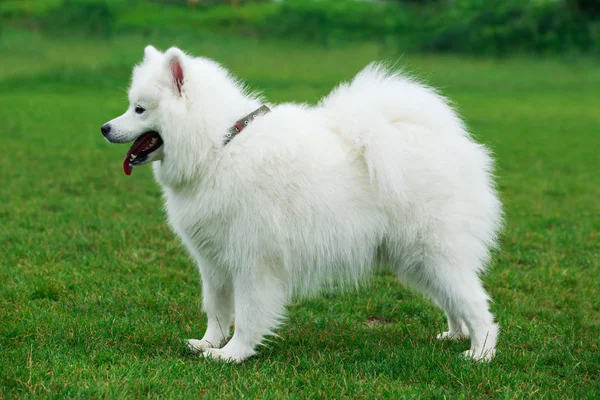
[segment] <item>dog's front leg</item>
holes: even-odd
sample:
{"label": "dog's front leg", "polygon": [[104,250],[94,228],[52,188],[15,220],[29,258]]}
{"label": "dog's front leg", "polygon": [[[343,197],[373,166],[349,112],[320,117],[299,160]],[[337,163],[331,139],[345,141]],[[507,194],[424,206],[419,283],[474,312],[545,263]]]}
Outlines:
{"label": "dog's front leg", "polygon": [[207,316],[207,328],[204,335],[201,340],[191,339],[187,340],[188,347],[192,352],[197,353],[201,352],[208,348],[217,348],[223,345],[229,337],[230,329],[233,318],[234,305],[233,292],[233,285],[230,278],[218,274],[216,269],[212,266],[202,263],[199,267],[202,276],[203,298],[203,309]]}
{"label": "dog's front leg", "polygon": [[240,362],[256,354],[256,347],[261,344],[265,336],[275,334],[275,330],[283,318],[285,311],[285,306],[288,300],[288,291],[286,280],[271,270],[261,269],[240,274],[234,279],[235,319],[235,331],[231,340],[221,349],[205,349],[204,356],[231,362]]}

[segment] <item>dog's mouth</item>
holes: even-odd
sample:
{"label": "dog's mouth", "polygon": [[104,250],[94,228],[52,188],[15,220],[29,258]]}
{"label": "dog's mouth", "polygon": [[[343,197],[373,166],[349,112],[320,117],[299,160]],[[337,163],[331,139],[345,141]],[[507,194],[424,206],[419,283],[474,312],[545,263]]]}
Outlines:
{"label": "dog's mouth", "polygon": [[141,165],[147,162],[150,155],[163,146],[163,141],[158,132],[150,131],[143,134],[136,139],[128,151],[123,163],[123,170],[126,175],[130,175],[134,166]]}

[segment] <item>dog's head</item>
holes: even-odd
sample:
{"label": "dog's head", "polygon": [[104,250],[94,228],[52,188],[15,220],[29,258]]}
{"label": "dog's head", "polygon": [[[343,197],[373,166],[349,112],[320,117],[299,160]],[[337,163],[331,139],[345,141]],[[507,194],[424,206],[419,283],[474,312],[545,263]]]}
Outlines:
{"label": "dog's head", "polygon": [[102,125],[101,132],[107,140],[113,143],[126,143],[133,142],[123,162],[124,172],[129,176],[134,166],[142,165],[152,161],[162,160],[164,156],[165,144],[169,142],[169,136],[173,133],[160,128],[169,124],[168,118],[175,118],[185,107],[184,94],[186,78],[186,64],[192,59],[177,48],[171,48],[163,54],[152,46],[146,46],[143,62],[134,68],[131,85],[128,94],[129,106],[124,114]]}

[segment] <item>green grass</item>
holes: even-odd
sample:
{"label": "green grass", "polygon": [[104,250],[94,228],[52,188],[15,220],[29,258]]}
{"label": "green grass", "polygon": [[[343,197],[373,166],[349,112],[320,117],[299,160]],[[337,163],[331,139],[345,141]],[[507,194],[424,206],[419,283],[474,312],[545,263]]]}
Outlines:
{"label": "green grass", "polygon": [[[39,34],[5,29],[0,36],[0,113],[2,145],[0,167],[0,398],[44,396],[58,398],[72,397],[341,398],[423,398],[600,398],[600,200],[600,69],[596,62],[522,59],[505,61],[391,54],[372,44],[326,50],[291,44],[204,36],[161,37],[123,36],[109,42],[92,39],[45,39]],[[446,324],[440,311],[388,275],[380,275],[358,292],[333,293],[294,303],[279,334],[258,356],[239,366],[216,363],[187,354],[181,339],[201,336],[206,321],[201,312],[198,273],[164,222],[159,191],[148,168],[140,168],[129,178],[120,171],[125,147],[109,145],[100,136],[99,125],[125,110],[129,73],[149,41],[162,48],[176,43],[190,52],[217,58],[273,101],[314,101],[375,58],[396,61],[452,97],[477,138],[494,149],[499,183],[508,222],[501,246],[485,282],[495,302],[492,307],[503,329],[494,363],[474,364],[457,357],[467,343],[439,343],[433,338]]]}

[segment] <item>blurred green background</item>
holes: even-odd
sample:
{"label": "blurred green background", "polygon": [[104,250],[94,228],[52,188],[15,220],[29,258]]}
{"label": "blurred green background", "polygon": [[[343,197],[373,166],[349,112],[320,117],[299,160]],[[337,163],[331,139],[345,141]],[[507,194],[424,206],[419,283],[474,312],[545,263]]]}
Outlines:
{"label": "blurred green background", "polygon": [[[326,1],[150,1],[0,0],[0,398],[503,398],[600,398],[600,151],[600,115],[599,2],[590,0],[484,0]],[[469,347],[466,342],[439,343],[434,336],[446,327],[442,312],[387,273],[378,275],[361,290],[329,293],[291,304],[288,320],[258,356],[239,366],[214,363],[188,354],[181,339],[201,336],[207,320],[200,310],[200,288],[197,271],[165,222],[159,187],[153,181],[150,168],[138,168],[127,178],[120,167],[127,147],[107,144],[99,132],[100,125],[122,113],[127,106],[126,92],[132,67],[142,59],[144,46],[151,43],[163,50],[174,44],[192,54],[215,59],[272,102],[294,101],[313,104],[372,61],[387,61],[435,87],[451,99],[477,139],[494,152],[498,187],[506,211],[506,229],[488,274],[483,279],[494,302],[491,307],[502,327],[497,358],[490,364],[473,364],[457,356]]]}
{"label": "blurred green background", "polygon": [[403,51],[451,52],[471,54],[508,55],[523,53],[551,54],[572,53],[598,53],[600,49],[600,3],[596,0],[435,0],[355,1],[291,0],[269,1],[234,0],[226,1],[204,0],[17,0],[1,0],[0,5],[0,18],[13,23],[58,34],[83,33],[108,37],[122,32],[137,31],[146,33],[157,32],[208,31],[264,38],[285,38],[326,45],[370,40],[379,42]]}

